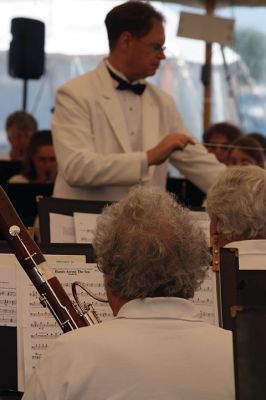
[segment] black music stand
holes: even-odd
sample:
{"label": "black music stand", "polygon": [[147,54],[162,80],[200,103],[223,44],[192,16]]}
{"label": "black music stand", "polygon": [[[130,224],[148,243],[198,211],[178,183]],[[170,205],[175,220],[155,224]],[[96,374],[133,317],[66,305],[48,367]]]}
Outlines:
{"label": "black music stand", "polygon": [[181,178],[174,178],[168,177],[166,187],[167,191],[173,193],[175,196],[177,201],[185,206],[190,208],[201,207],[204,199],[207,196],[200,189],[187,179]]}
{"label": "black music stand", "polygon": [[266,336],[266,307],[254,306],[247,306],[239,310],[238,310],[234,319],[233,339],[234,343],[234,360],[235,374],[236,400],[265,399],[266,389],[266,344],[265,340]]}
{"label": "black music stand", "polygon": [[220,248],[220,269],[217,273],[217,288],[219,320],[219,325],[224,328],[232,331],[233,327],[233,322],[231,312],[231,306],[236,305],[237,303],[237,275],[239,267],[238,266],[238,253],[237,249],[227,248]]}
{"label": "black music stand", "polygon": [[[17,331],[16,327],[10,327],[0,326],[0,349],[1,359],[0,382],[0,400],[2,395],[14,398],[15,399],[21,399],[22,393],[17,391]],[[52,254],[63,255],[67,254],[72,255],[86,255],[86,263],[95,262],[95,255],[92,246],[89,244],[49,244],[39,246],[44,255]],[[13,253],[8,244],[9,243],[2,241],[4,242],[0,242],[0,255],[4,253]]]}
{"label": "black music stand", "polygon": [[20,173],[22,168],[22,161],[16,160],[0,160],[0,183],[3,184],[8,182],[9,178],[10,178],[15,175]]}
{"label": "black music stand", "polygon": [[239,270],[237,249],[223,248],[222,247],[220,256],[221,262],[221,266],[218,275],[218,288],[221,318],[221,326],[226,329],[233,330],[233,319],[231,313],[231,307],[236,305],[247,306],[253,305],[256,306],[266,306],[266,270]]}
{"label": "black music stand", "polygon": [[0,384],[0,399],[2,395],[20,395],[17,391],[17,327],[0,326],[0,347],[1,361]]}
{"label": "black music stand", "polygon": [[265,398],[266,388],[266,344],[265,340],[266,334],[266,270],[239,270],[237,251],[236,249],[221,249],[220,260],[220,270],[217,275],[218,279],[219,306],[222,327],[233,331],[235,380],[236,392],[236,400],[259,400]]}
{"label": "black music stand", "polygon": [[50,218],[49,214],[53,213],[72,216],[74,212],[87,213],[91,213],[100,214],[103,208],[107,205],[111,204],[113,202],[101,201],[96,201],[78,200],[66,199],[51,197],[43,197],[38,203],[38,211],[40,230],[40,238],[41,242],[46,244],[51,243],[50,232]]}
{"label": "black music stand", "polygon": [[37,215],[37,203],[36,198],[39,196],[51,196],[53,191],[53,184],[23,183],[6,183],[2,185],[2,187],[8,196],[10,200],[17,212],[22,221],[26,227],[33,226],[35,218]]}

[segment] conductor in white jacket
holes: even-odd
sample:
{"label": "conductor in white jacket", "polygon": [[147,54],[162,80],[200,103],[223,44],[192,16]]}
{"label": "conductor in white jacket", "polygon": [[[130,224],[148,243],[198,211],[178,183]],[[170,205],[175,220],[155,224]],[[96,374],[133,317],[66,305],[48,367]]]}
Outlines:
{"label": "conductor in white jacket", "polygon": [[218,162],[214,156],[208,153],[202,145],[196,142],[187,131],[171,97],[153,85],[145,81],[146,77],[154,75],[165,55],[164,50],[165,37],[163,24],[165,18],[149,4],[136,1],[130,1],[113,8],[107,15],[105,22],[107,30],[110,50],[109,56],[99,64],[97,68],[66,83],[57,91],[55,111],[52,122],[53,139],[59,168],[54,190],[54,196],[66,198],[96,200],[117,200],[126,196],[130,188],[138,183],[165,188],[167,176],[167,164],[168,160],[176,166],[182,174],[205,192],[226,167]]}

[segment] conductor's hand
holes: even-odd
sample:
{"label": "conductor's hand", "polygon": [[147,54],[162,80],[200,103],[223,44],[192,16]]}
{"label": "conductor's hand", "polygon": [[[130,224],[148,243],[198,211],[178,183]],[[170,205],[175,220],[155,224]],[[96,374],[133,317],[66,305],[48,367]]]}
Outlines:
{"label": "conductor's hand", "polygon": [[159,165],[163,163],[175,150],[182,150],[189,144],[195,144],[194,139],[185,134],[181,133],[173,133],[168,135],[160,142],[153,148],[147,151],[148,165]]}

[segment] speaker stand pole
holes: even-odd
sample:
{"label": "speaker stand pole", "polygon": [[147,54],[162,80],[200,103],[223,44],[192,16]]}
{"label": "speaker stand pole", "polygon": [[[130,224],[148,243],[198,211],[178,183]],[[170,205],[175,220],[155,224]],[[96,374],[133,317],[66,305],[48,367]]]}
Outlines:
{"label": "speaker stand pole", "polygon": [[23,109],[22,107],[23,111],[26,111],[27,105],[27,87],[28,89],[27,85],[28,83],[27,79],[24,79],[23,82]]}

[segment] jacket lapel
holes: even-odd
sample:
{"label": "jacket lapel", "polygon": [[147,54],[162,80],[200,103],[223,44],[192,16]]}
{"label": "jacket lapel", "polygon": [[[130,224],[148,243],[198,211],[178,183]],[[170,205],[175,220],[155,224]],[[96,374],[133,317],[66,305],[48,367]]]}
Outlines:
{"label": "jacket lapel", "polygon": [[127,127],[124,115],[123,114],[116,91],[112,85],[112,81],[106,68],[104,61],[102,61],[97,68],[97,74],[99,78],[99,86],[100,94],[99,101],[101,106],[104,111],[111,126],[114,134],[125,152],[129,152],[132,151],[130,143],[127,132]]}
{"label": "jacket lapel", "polygon": [[[104,62],[103,60],[97,68],[97,75],[99,79],[99,85],[100,95],[99,100],[111,126],[114,134],[125,152],[130,152],[132,150],[127,131],[127,127],[124,115],[121,108],[119,100]],[[159,134],[159,113],[157,105],[154,102],[153,98],[149,92],[145,91],[141,98],[142,102],[142,123],[143,145],[143,150],[149,149],[155,146],[160,139]]]}

